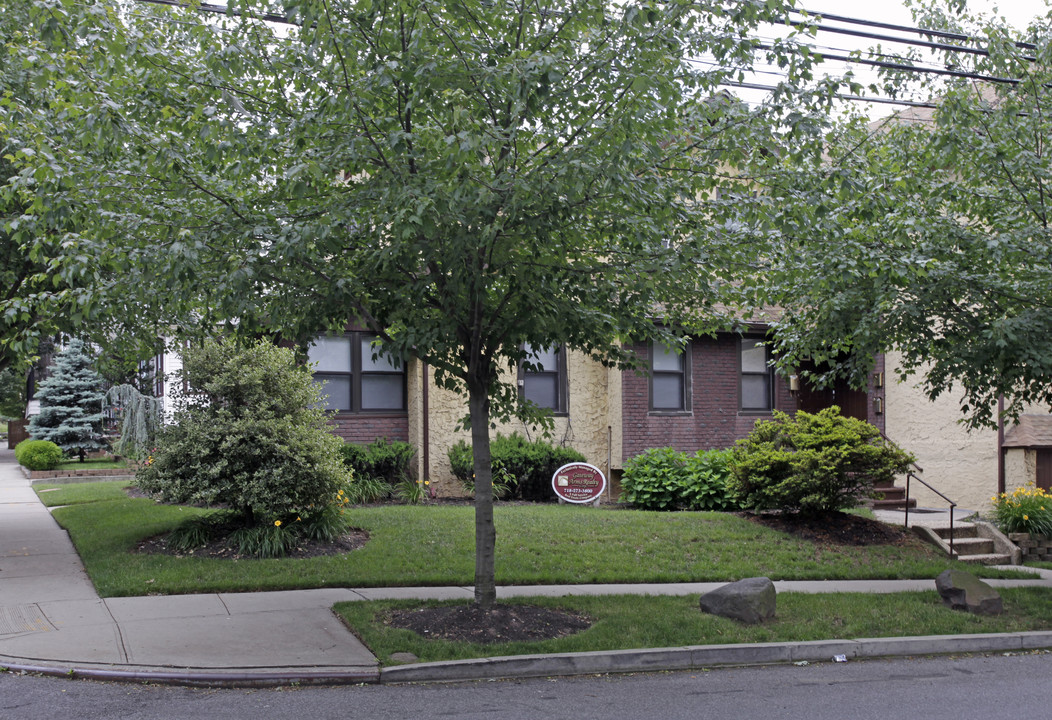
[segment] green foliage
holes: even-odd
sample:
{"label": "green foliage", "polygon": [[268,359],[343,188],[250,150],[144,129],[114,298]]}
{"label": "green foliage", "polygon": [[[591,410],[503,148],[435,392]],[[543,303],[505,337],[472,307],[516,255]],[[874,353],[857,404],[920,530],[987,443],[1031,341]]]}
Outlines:
{"label": "green foliage", "polygon": [[193,391],[183,398],[170,424],[160,430],[151,462],[140,467],[136,480],[143,490],[169,502],[228,506],[243,517],[248,526],[266,527],[317,511],[336,502],[350,477],[340,461],[341,441],[328,432],[327,418],[318,405],[318,391],[308,370],[296,362],[293,352],[262,341],[249,346],[209,341],[186,352],[181,375]]}
{"label": "green foliage", "polygon": [[641,509],[652,510],[706,510],[723,511],[735,507],[728,494],[730,450],[699,451],[690,455],[669,447],[649,449],[625,462],[621,481],[622,491],[621,500]]}
{"label": "green foliage", "polygon": [[36,397],[40,402],[40,412],[31,418],[27,430],[34,439],[53,441],[69,456],[78,455],[83,461],[86,452],[107,449],[101,433],[103,393],[101,380],[95,370],[86,345],[81,339],[73,339],[55,358],[48,377],[37,386]]}
{"label": "green foliage", "polygon": [[12,419],[24,417],[26,402],[26,381],[24,375],[12,368],[0,371],[0,418],[7,418]]}
{"label": "green foliage", "polygon": [[[36,185],[56,189],[83,225],[61,236],[74,257],[97,255],[113,268],[128,307],[158,307],[207,322],[217,312],[245,335],[275,331],[299,343],[359,316],[395,356],[424,360],[441,386],[466,394],[478,463],[478,598],[484,605],[495,601],[492,560],[495,556],[487,435],[492,419],[531,414],[505,371],[524,359],[525,348],[561,345],[610,364],[639,366],[621,338],[675,342],[674,326],[702,331],[726,324],[719,300],[745,247],[725,233],[733,203],[717,200],[741,183],[726,166],[769,145],[770,130],[810,114],[776,104],[757,112],[727,98],[722,86],[754,65],[756,49],[748,30],[781,14],[779,2],[734,2],[716,12],[692,2],[544,3],[531,8],[488,0],[288,2],[289,26],[262,22],[270,2],[244,0],[216,26],[202,22],[192,5],[139,7],[135,13],[100,12],[92,5],[31,0],[9,44],[13,64],[48,94],[44,103],[26,104],[17,93],[5,102],[19,106],[19,166]],[[812,59],[778,43],[766,59],[804,77]],[[669,325],[654,325],[649,312],[659,306]]]}
{"label": "green foliage", "polygon": [[892,484],[896,475],[905,472],[914,459],[910,454],[882,439],[878,429],[863,421],[842,416],[838,407],[834,406],[813,414],[798,411],[794,417],[775,410],[774,419],[759,421],[747,438],[738,441],[731,458],[731,494],[742,507],[753,510],[779,510],[814,515],[856,507],[865,497],[875,497],[874,484]]}
{"label": "green foliage", "polygon": [[15,457],[18,463],[30,470],[51,470],[60,462],[63,456],[62,450],[52,441],[28,439],[17,444],[15,448]]}
{"label": "green foliage", "polygon": [[131,458],[142,458],[153,445],[154,436],[161,425],[161,403],[160,399],[140,393],[134,386],[128,384],[114,385],[107,391],[105,399],[120,415],[120,434],[113,446],[113,450],[116,454]]}
{"label": "green foliage", "polygon": [[[763,178],[761,196],[753,203],[740,203],[740,224],[754,241],[771,243],[770,249],[752,252],[771,261],[760,282],[747,284],[759,294],[754,302],[782,306],[774,348],[780,366],[789,373],[806,361],[831,360],[818,379],[827,383],[844,376],[857,388],[867,387],[877,353],[895,349],[901,376],[933,398],[953,394],[970,426],[996,427],[999,398],[1011,417],[1032,405],[1052,407],[1052,316],[1047,309],[1052,290],[1052,233],[1047,210],[1052,164],[1045,142],[1052,134],[1047,90],[1052,82],[1052,38],[1046,17],[1020,32],[995,18],[978,18],[957,12],[965,3],[946,1],[915,4],[924,27],[984,38],[988,52],[968,55],[946,46],[939,61],[963,74],[961,78],[933,82],[910,68],[882,69],[881,95],[921,99],[937,108],[932,111],[905,109],[874,126],[868,117],[825,114],[806,138],[797,133],[778,149],[751,156],[752,168],[742,173]],[[976,82],[963,76],[971,73],[982,77],[1011,78],[1011,82]]]}
{"label": "green foliage", "polygon": [[[585,456],[570,447],[558,447],[542,440],[530,441],[517,432],[507,436],[499,435],[490,443],[491,461],[495,496],[504,497],[536,502],[550,502],[556,499],[551,485],[553,473],[561,466],[571,462],[585,462]],[[472,448],[464,441],[458,441],[447,453],[454,475],[462,484],[468,492],[474,493]]]}
{"label": "green foliage", "polygon": [[348,490],[352,502],[359,503],[373,502],[395,495],[407,502],[418,502],[422,499],[416,492],[417,486],[426,494],[430,487],[415,479],[412,459],[416,451],[410,443],[402,441],[390,441],[385,438],[378,438],[368,445],[346,443],[340,448],[344,465],[353,472],[353,479]]}
{"label": "green foliage", "polygon": [[1030,484],[1026,486],[1018,488],[1010,494],[1003,493],[990,499],[994,505],[994,522],[1003,533],[1031,533],[1052,537],[1052,494]]}

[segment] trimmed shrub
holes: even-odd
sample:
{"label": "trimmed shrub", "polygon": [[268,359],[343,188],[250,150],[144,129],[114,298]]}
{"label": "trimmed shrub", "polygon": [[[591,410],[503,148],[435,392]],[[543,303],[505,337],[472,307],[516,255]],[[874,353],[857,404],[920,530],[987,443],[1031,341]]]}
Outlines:
{"label": "trimmed shrub", "polygon": [[60,447],[51,441],[31,439],[27,439],[17,444],[15,448],[15,456],[18,463],[30,470],[52,470],[62,459],[63,453]]}
{"label": "trimmed shrub", "polygon": [[729,463],[731,450],[700,451],[691,455],[669,447],[649,449],[625,462],[621,482],[622,491],[621,500],[644,510],[702,510],[725,511],[736,507],[729,495],[728,485],[730,478]]}
{"label": "trimmed shrub", "polygon": [[839,407],[833,406],[815,414],[799,412],[793,417],[775,410],[773,420],[758,422],[748,437],[739,441],[733,451],[730,468],[732,474],[731,493],[743,508],[753,510],[779,510],[809,515],[817,515],[858,506],[864,498],[880,496],[873,486],[880,484],[890,484],[898,474],[904,473],[914,460],[912,455],[883,440],[878,429],[862,420],[841,416]]}
{"label": "trimmed shrub", "polygon": [[675,510],[681,508],[681,493],[687,479],[686,454],[670,447],[650,448],[624,462],[621,480],[621,501],[629,503],[638,508],[646,510]]}
{"label": "trimmed shrub", "polygon": [[[556,499],[551,483],[555,470],[570,462],[585,462],[585,457],[573,448],[556,446],[540,440],[530,441],[517,432],[507,436],[499,435],[491,441],[491,465],[494,476],[495,491],[500,486],[506,487],[505,496],[509,499],[518,499],[536,502],[550,502]],[[472,447],[465,441],[460,441],[447,451],[452,471],[468,492],[474,493]]]}
{"label": "trimmed shrub", "polygon": [[244,348],[228,343],[209,342],[186,351],[181,376],[193,391],[181,398],[171,424],[161,428],[150,460],[137,471],[137,484],[146,492],[168,502],[227,506],[239,516],[244,526],[267,527],[266,549],[280,549],[280,543],[270,542],[276,529],[302,523],[331,505],[339,505],[350,476],[340,460],[341,440],[329,433],[327,418],[319,403],[319,392],[308,369],[298,364],[292,351],[263,342]]}

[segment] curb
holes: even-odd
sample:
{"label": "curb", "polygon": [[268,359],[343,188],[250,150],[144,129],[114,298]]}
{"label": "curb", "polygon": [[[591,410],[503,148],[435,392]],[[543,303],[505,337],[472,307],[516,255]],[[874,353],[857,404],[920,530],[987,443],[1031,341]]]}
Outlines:
{"label": "curb", "polygon": [[24,664],[0,659],[0,670],[67,678],[222,688],[314,685],[429,683],[666,671],[699,671],[710,668],[797,663],[842,662],[849,660],[931,655],[1052,650],[1052,631],[1033,632],[827,640],[786,643],[715,645],[543,655],[504,656],[465,660],[401,665],[369,671],[344,669],[320,670],[267,668],[258,670],[132,669],[125,667],[82,667],[66,664]]}
{"label": "curb", "polygon": [[804,642],[693,646],[689,647],[548,655],[510,656],[446,662],[396,666],[380,669],[380,683],[440,682],[617,673],[666,671],[687,671],[718,667],[838,661],[835,656],[851,659],[990,652],[1019,652],[1052,649],[1052,631],[1012,633],[809,641]]}

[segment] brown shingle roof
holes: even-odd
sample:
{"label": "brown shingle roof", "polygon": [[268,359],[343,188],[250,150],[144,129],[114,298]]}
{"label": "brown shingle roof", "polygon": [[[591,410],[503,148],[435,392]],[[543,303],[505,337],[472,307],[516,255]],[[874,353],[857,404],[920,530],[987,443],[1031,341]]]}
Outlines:
{"label": "brown shingle roof", "polygon": [[1021,415],[1018,419],[1018,424],[1011,428],[1006,433],[1003,447],[1036,448],[1052,448],[1052,415]]}

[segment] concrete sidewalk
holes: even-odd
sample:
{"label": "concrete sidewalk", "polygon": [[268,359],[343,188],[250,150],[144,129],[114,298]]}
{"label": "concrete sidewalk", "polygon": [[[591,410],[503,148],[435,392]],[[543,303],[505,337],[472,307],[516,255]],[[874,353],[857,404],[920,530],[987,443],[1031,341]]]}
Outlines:
{"label": "concrete sidewalk", "polygon": [[[0,450],[0,668],[60,675],[210,685],[241,685],[426,681],[708,667],[716,665],[829,660],[835,655],[862,657],[882,655],[1021,650],[1052,647],[1052,632],[920,638],[906,638],[652,649],[503,658],[399,666],[381,670],[376,659],[330,610],[335,602],[398,598],[471,599],[471,587],[325,589],[293,591],[99,599],[69,538],[38,499],[8,450]],[[686,595],[704,593],[725,583],[687,583],[679,584],[535,586],[499,588],[499,597],[619,594]],[[935,589],[932,580],[775,583],[778,592],[892,592]],[[1052,586],[1052,572],[1045,571],[1033,580],[989,581],[995,586]]]}

